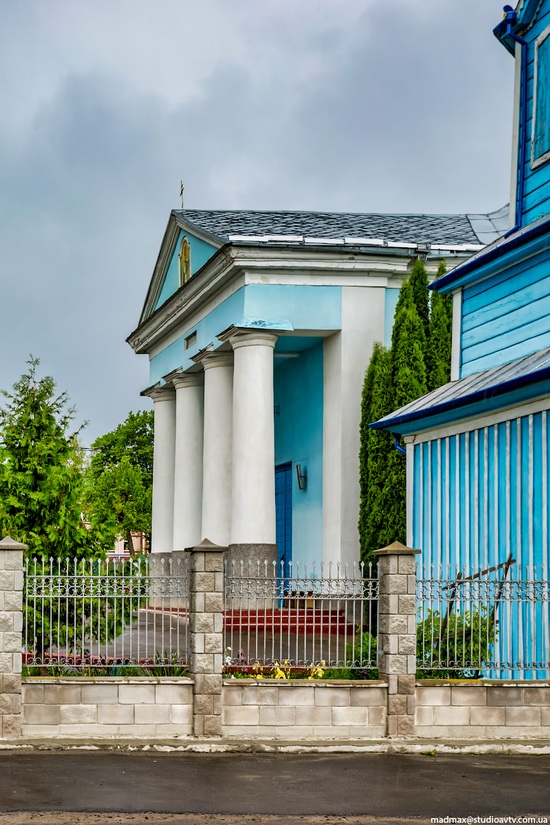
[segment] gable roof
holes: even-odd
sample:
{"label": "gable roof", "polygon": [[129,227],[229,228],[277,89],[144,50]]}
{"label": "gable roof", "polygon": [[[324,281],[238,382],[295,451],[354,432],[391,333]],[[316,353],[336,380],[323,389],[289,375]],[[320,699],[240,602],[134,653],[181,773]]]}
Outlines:
{"label": "gable roof", "polygon": [[230,210],[172,210],[149,286],[138,327],[154,314],[157,301],[181,230],[191,233],[217,247],[210,261],[214,261],[221,250],[226,246],[263,248],[268,247],[293,249],[302,248],[345,251],[355,254],[417,254],[430,252],[439,257],[454,253],[463,255],[476,252],[502,235],[508,229],[508,206],[488,214],[415,214],[351,213]]}
{"label": "gable roof", "polygon": [[173,210],[172,214],[178,222],[222,244],[229,243],[292,244],[322,241],[324,245],[333,240],[337,246],[346,240],[368,240],[392,243],[407,243],[427,245],[484,245],[498,238],[507,228],[507,207],[490,214],[415,214],[352,213],[228,210]]}
{"label": "gable roof", "polygon": [[470,407],[470,412],[465,412],[465,417],[479,413],[472,405],[500,397],[507,393],[523,388],[531,387],[536,393],[536,386],[550,378],[550,348],[546,348],[512,362],[450,382],[415,400],[370,425],[376,429],[394,429],[400,433],[405,424],[408,431],[415,431],[414,427],[408,425],[422,420],[422,426],[418,426],[418,430],[427,428],[429,424],[428,420],[452,410]]}

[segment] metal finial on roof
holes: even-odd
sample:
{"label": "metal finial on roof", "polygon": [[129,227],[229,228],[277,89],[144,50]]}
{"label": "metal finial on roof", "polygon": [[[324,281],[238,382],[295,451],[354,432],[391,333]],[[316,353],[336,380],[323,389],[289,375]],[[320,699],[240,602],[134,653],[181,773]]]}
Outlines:
{"label": "metal finial on roof", "polygon": [[182,180],[180,180],[180,190],[181,206],[182,211],[184,208],[184,185]]}

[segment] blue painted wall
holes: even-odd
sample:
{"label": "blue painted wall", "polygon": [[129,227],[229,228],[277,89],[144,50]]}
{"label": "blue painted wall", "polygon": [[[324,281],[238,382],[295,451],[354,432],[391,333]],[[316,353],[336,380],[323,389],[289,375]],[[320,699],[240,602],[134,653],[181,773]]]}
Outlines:
{"label": "blue painted wall", "polygon": [[[318,561],[322,556],[323,422],[323,345],[321,341],[315,346],[301,352],[297,358],[277,359],[274,376],[275,416],[275,465],[292,462],[292,476],[293,562]],[[307,486],[305,491],[298,490],[295,467],[298,462],[307,470]]]}
{"label": "blue painted wall", "polygon": [[[468,576],[506,561],[510,552],[517,561],[518,578],[531,579],[535,567],[539,578],[548,579],[550,537],[547,504],[550,487],[550,463],[547,458],[550,441],[550,413],[542,412],[447,437],[434,439],[414,446],[413,472],[414,488],[412,522],[413,546],[423,549],[419,561],[421,579],[433,576],[455,578],[458,569]],[[525,634],[524,643],[528,650],[534,626],[548,627],[548,605],[528,602],[519,613]],[[521,644],[517,627],[506,627],[504,621],[505,604],[501,609],[500,644],[503,659],[511,638],[514,646]],[[550,641],[541,632],[536,648],[538,661],[550,661]],[[520,674],[514,671],[500,676],[515,678]],[[537,678],[535,672],[526,672],[527,678]]]}
{"label": "blue painted wall", "polygon": [[[156,383],[167,373],[177,368],[187,369],[193,364],[191,357],[214,341],[217,345],[216,336],[234,324],[250,323],[256,320],[276,322],[290,321],[291,328],[297,330],[336,330],[341,328],[341,287],[318,286],[257,285],[253,284],[240,289],[220,304],[194,326],[190,326],[179,338],[150,360],[150,386]],[[185,338],[197,331],[197,339],[195,345],[186,350],[184,344]],[[288,342],[282,340],[279,348],[300,346],[296,340]]]}
{"label": "blue painted wall", "polygon": [[289,320],[294,329],[337,330],[341,328],[342,302],[342,287],[334,286],[281,285],[271,284],[251,284],[246,287],[245,306],[245,319]]}
{"label": "blue painted wall", "polygon": [[501,365],[537,351],[550,345],[550,326],[548,319],[550,312],[550,265],[546,251],[511,267],[507,267],[497,274],[464,288],[462,300],[461,355],[461,377]]}
{"label": "blue painted wall", "polygon": [[391,340],[395,311],[399,295],[400,288],[385,288],[385,305],[384,334],[384,346],[389,348],[391,345]]}
{"label": "blue painted wall", "polygon": [[[150,385],[157,383],[164,375],[177,368],[187,369],[193,365],[192,357],[211,343],[216,341],[216,336],[244,316],[244,287],[229,297],[195,325],[190,327],[173,343],[169,345],[161,352],[150,360]],[[197,339],[195,345],[185,350],[185,339],[195,331],[197,332]]]}
{"label": "blue painted wall", "polygon": [[194,275],[217,251],[217,247],[207,243],[201,239],[196,237],[189,232],[180,230],[166,275],[155,308],[156,309],[160,306],[179,289],[180,285],[179,280],[179,257],[180,246],[183,238],[186,237],[190,245],[191,263],[191,275]]}

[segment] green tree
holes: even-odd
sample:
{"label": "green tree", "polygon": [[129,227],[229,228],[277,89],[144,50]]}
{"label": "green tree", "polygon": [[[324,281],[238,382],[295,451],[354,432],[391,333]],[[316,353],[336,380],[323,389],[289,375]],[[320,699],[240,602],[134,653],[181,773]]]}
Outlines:
{"label": "green tree", "polygon": [[424,353],[426,349],[426,341],[423,322],[418,314],[411,285],[407,280],[401,288],[400,303],[395,315],[391,348],[393,401],[394,408],[399,408],[426,393],[427,389]]}
{"label": "green tree", "polygon": [[104,537],[105,541],[113,544],[115,539],[126,539],[130,554],[134,555],[132,534],[142,532],[148,535],[151,530],[151,508],[153,453],[153,413],[148,411],[135,412],[130,412],[126,420],[112,431],[96,439],[93,444],[88,493],[88,510],[91,523]]}
{"label": "green tree", "polygon": [[0,409],[0,531],[28,544],[30,556],[54,557],[87,556],[99,552],[95,534],[86,528],[82,516],[84,477],[81,452],[78,442],[79,429],[70,431],[74,418],[74,408],[69,406],[67,393],[57,394],[55,380],[51,377],[37,378],[39,360],[31,357],[28,362],[28,371],[14,384],[12,392],[2,391],[5,400]]}
{"label": "green tree", "polygon": [[408,283],[410,287],[413,301],[424,330],[425,342],[427,342],[429,335],[429,303],[428,274],[424,263],[421,259],[417,259],[412,268]]}
{"label": "green tree", "polygon": [[[452,342],[452,296],[442,294],[436,291],[432,291],[430,305],[429,335],[426,359],[428,390],[435,389],[450,381],[450,373]],[[445,274],[446,268],[443,262],[439,266],[437,276],[438,278]]]}
{"label": "green tree", "polygon": [[369,428],[368,423],[375,421],[390,413],[393,408],[393,399],[391,379],[391,352],[378,343],[373,353],[373,358],[367,374],[363,391],[364,412],[362,417],[363,431],[361,462],[361,503],[359,527],[360,536],[361,558],[367,564],[374,562],[373,551],[382,546],[378,541],[386,519],[384,492],[388,456],[393,449],[393,437],[386,431]]}

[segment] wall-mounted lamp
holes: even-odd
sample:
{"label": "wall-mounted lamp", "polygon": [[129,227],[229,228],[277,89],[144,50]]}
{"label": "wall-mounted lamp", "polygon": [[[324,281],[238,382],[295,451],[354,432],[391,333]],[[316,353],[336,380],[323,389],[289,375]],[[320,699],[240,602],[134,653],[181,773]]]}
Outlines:
{"label": "wall-mounted lamp", "polygon": [[302,473],[302,468],[301,464],[296,464],[296,470],[297,476],[298,486],[300,490],[305,490],[307,483],[307,471],[305,468]]}

